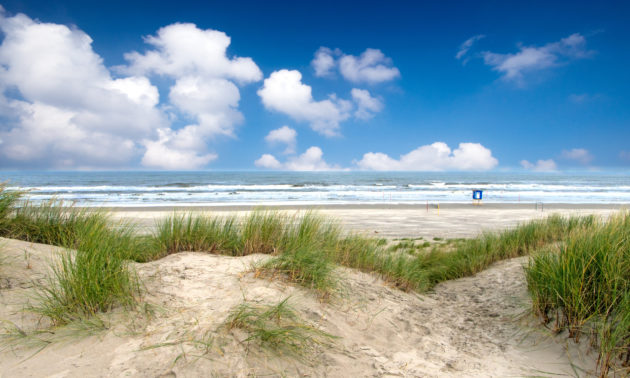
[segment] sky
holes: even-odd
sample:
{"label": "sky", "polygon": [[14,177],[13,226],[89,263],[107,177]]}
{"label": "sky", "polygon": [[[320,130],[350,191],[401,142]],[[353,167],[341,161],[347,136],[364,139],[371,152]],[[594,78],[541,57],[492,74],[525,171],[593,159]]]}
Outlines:
{"label": "sky", "polygon": [[481,2],[429,1],[323,1],[198,1],[158,2],[150,1],[0,1],[0,169],[94,170],[98,169],[203,170],[364,170],[447,171],[526,170],[541,171],[630,169],[630,48],[630,2],[486,1]]}

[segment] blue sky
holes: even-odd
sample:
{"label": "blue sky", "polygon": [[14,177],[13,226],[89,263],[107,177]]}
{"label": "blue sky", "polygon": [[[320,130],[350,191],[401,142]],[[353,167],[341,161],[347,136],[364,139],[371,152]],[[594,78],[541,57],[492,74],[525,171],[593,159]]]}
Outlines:
{"label": "blue sky", "polygon": [[402,170],[609,169],[630,166],[630,75],[627,70],[630,5],[626,2],[368,2],[319,1],[315,2],[179,2],[175,4],[148,2],[65,2],[3,1],[0,71],[0,169],[260,169],[315,170],[335,169]]}

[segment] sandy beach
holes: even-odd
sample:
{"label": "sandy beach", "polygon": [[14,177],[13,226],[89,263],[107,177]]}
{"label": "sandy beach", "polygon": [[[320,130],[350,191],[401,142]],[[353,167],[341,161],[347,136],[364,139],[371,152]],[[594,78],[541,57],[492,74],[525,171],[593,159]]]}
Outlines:
{"label": "sandy beach", "polygon": [[[28,339],[3,347],[0,357],[0,377],[77,376],[105,376],[173,377],[270,375],[307,376],[495,376],[585,376],[593,372],[595,355],[559,336],[553,337],[531,314],[523,269],[528,257],[503,261],[474,276],[442,283],[426,294],[407,293],[394,288],[372,275],[345,268],[338,268],[345,294],[330,302],[323,302],[306,289],[280,281],[254,277],[251,265],[269,258],[265,255],[231,257],[184,251],[146,264],[132,264],[146,289],[144,302],[152,315],[115,311],[101,317],[107,328],[95,334],[77,332],[59,336],[51,345]],[[318,210],[338,219],[350,230],[389,238],[408,237],[472,237],[484,230],[502,229],[526,220],[544,217],[553,213],[608,215],[619,206],[549,206],[543,211],[521,206],[495,205],[479,207],[452,205],[427,210],[421,207],[326,207]],[[244,300],[251,303],[271,303],[288,297],[303,317],[322,330],[337,337],[331,345],[319,346],[313,355],[300,359],[249,348],[240,333],[226,332],[221,328],[231,308]],[[24,310],[33,298],[34,282],[42,282],[47,271],[47,263],[59,253],[60,248],[14,240],[2,239],[8,263],[1,268],[0,314],[5,330],[15,326],[26,332],[36,329],[41,319]],[[148,231],[156,218],[180,209],[114,209],[114,217],[141,223]],[[197,208],[185,210],[242,215],[251,209]],[[201,351],[199,340],[213,341]],[[307,209],[283,209],[292,213]]]}
{"label": "sandy beach", "polygon": [[[424,205],[338,205],[316,206],[264,206],[259,208],[284,211],[288,213],[303,213],[310,210],[319,212],[339,220],[347,230],[389,238],[419,237],[462,238],[474,237],[485,230],[503,229],[515,226],[520,222],[547,217],[552,214],[573,215],[593,214],[603,216],[630,206],[617,204],[612,205],[594,204],[483,204],[477,207],[470,204],[439,204],[433,204]],[[134,222],[147,232],[154,226],[154,220],[177,212],[185,212],[212,214],[222,216],[231,215],[244,216],[257,206],[215,206],[157,207],[116,207],[108,208],[115,218]]]}

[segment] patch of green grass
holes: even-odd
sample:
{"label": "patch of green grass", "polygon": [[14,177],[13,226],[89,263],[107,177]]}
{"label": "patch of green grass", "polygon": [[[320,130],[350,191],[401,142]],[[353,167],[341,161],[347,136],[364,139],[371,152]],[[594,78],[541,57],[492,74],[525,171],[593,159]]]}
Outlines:
{"label": "patch of green grass", "polygon": [[152,238],[147,239],[149,247],[143,256],[138,257],[143,260],[154,260],[173,253],[187,251],[207,252],[220,254],[241,255],[239,248],[241,243],[238,226],[234,217],[222,218],[190,214],[174,214],[163,219],[157,221],[156,230]]}
{"label": "patch of green grass", "polygon": [[290,237],[286,229],[291,223],[292,219],[282,213],[259,210],[255,210],[246,219],[241,227],[241,255],[247,255],[255,253],[270,254],[279,252],[279,248],[282,248],[282,244],[286,244],[288,241],[283,239]]}
{"label": "patch of green grass", "polygon": [[118,305],[130,307],[135,303],[135,299],[139,292],[139,285],[135,274],[130,270],[126,261],[134,255],[139,245],[134,235],[133,226],[125,224],[113,225],[107,214],[101,211],[94,211],[66,206],[60,201],[51,201],[37,205],[20,200],[21,193],[7,191],[4,187],[0,187],[0,212],[1,236],[35,242],[61,246],[69,249],[53,260],[50,274],[46,283],[39,286],[39,301],[33,306],[32,310],[50,318],[54,325],[67,324],[82,319],[86,319],[99,312],[105,312]]}
{"label": "patch of green grass", "polygon": [[297,356],[304,356],[320,345],[328,345],[335,337],[303,321],[295,310],[289,303],[287,298],[274,305],[258,305],[245,302],[234,308],[230,313],[224,324],[227,330],[240,329],[247,333],[246,343],[255,343],[261,347],[270,349],[277,352],[287,352]]}
{"label": "patch of green grass", "polygon": [[137,278],[127,262],[133,241],[131,228],[119,229],[114,233],[102,223],[88,223],[78,230],[80,235],[75,241],[75,250],[65,250],[53,264],[52,271],[45,285],[39,287],[39,300],[32,310],[50,318],[55,325],[65,324],[90,317],[100,312],[106,312],[116,306],[133,307],[140,290]]}
{"label": "patch of green grass", "polygon": [[11,191],[6,188],[6,183],[0,183],[0,236],[6,235],[11,225],[11,218],[14,211],[15,207],[23,193],[19,191]]}
{"label": "patch of green grass", "polygon": [[60,201],[54,200],[36,205],[26,201],[16,206],[17,202],[14,202],[14,207],[9,216],[5,218],[5,224],[2,230],[2,236],[26,241],[74,248],[78,240],[82,237],[81,233],[86,229],[95,228],[106,228],[109,224],[109,217],[103,212],[98,210],[80,209],[65,205]]}
{"label": "patch of green grass", "polygon": [[486,233],[477,238],[463,241],[450,245],[449,250],[444,250],[444,247],[436,246],[427,252],[411,254],[400,254],[367,247],[358,252],[364,262],[360,267],[352,263],[343,265],[379,274],[384,279],[397,287],[408,290],[425,291],[444,281],[468,276],[479,272],[493,263],[508,258],[522,256],[547,244],[559,241],[575,228],[584,228],[593,223],[592,217],[576,218],[568,218],[557,216],[552,216],[546,219],[532,221],[507,231]]}
{"label": "patch of green grass", "polygon": [[277,245],[274,249],[277,253],[277,256],[257,268],[260,273],[271,274],[280,273],[291,281],[316,290],[325,297],[332,293],[337,287],[337,279],[334,274],[334,257],[338,255],[338,247],[341,231],[337,225],[320,216],[313,213],[308,213],[301,218],[290,224],[286,224]]}
{"label": "patch of green grass", "polygon": [[620,359],[630,360],[630,214],[625,212],[610,217],[606,222],[592,219],[588,227],[578,228],[569,233],[562,243],[533,255],[526,270],[526,275],[534,312],[538,314],[545,323],[554,322],[554,326],[557,331],[567,329],[570,337],[578,341],[583,333],[593,338],[592,342],[599,346],[599,369],[602,376],[608,374],[610,369],[614,369],[615,373],[626,374],[630,373],[626,366],[621,366]]}

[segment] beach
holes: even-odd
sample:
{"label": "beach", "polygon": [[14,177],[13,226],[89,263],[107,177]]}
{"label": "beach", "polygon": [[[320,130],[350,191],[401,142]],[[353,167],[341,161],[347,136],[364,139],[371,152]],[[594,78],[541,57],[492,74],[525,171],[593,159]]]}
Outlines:
{"label": "beach", "polygon": [[255,209],[263,209],[283,211],[289,214],[303,214],[309,211],[315,211],[341,221],[346,230],[366,235],[393,238],[412,238],[416,237],[433,238],[468,238],[476,236],[485,231],[505,229],[529,220],[543,218],[552,214],[571,215],[581,215],[594,214],[600,216],[605,216],[625,208],[630,205],[618,204],[538,204],[534,203],[522,204],[487,204],[475,205],[471,204],[440,204],[438,209],[438,204],[413,205],[405,204],[398,205],[376,204],[338,205],[307,205],[297,206],[293,205],[243,206],[188,206],[112,207],[104,208],[111,211],[114,218],[134,222],[145,232],[150,232],[156,219],[176,213],[194,213],[223,216],[233,215],[245,216]]}

